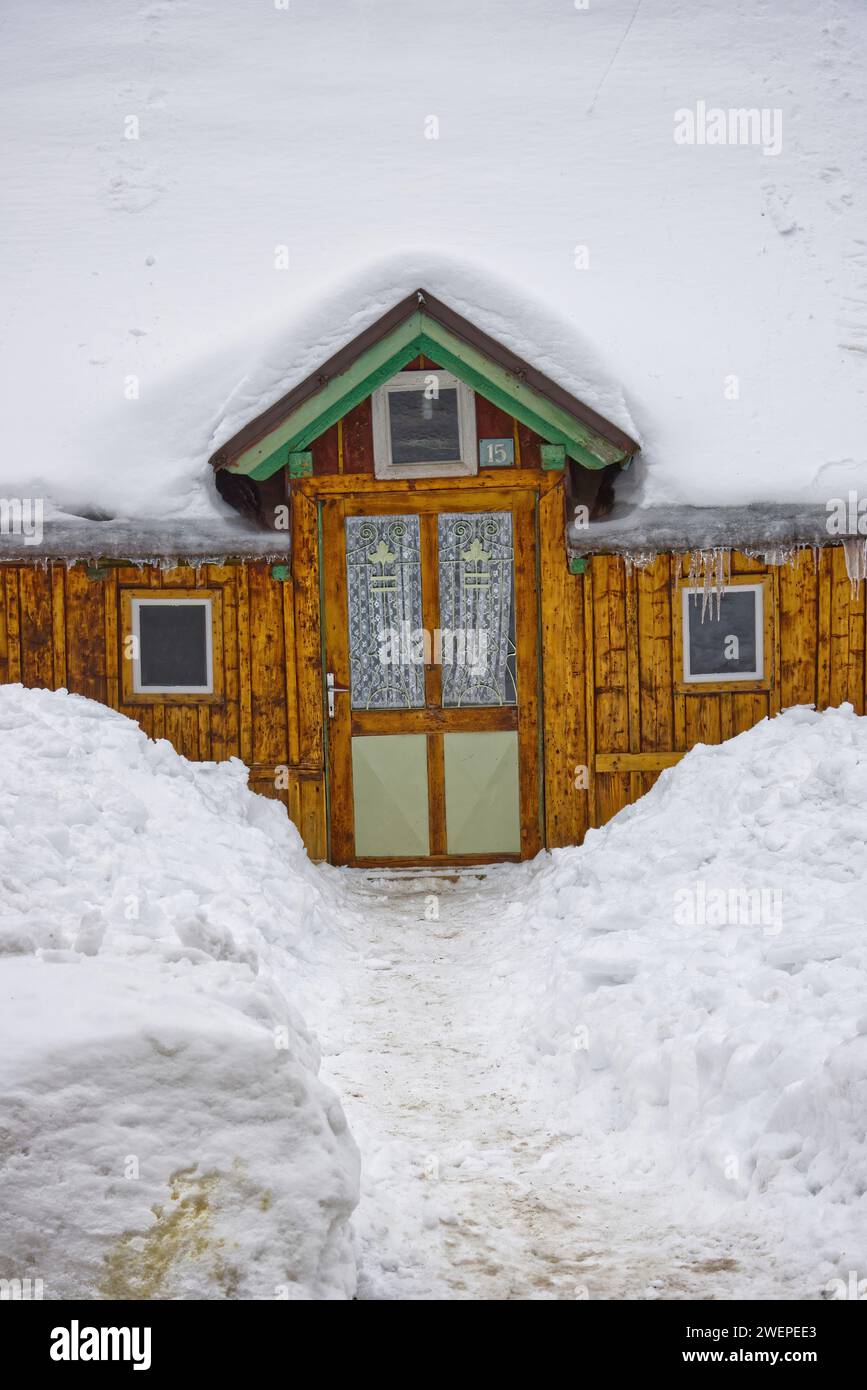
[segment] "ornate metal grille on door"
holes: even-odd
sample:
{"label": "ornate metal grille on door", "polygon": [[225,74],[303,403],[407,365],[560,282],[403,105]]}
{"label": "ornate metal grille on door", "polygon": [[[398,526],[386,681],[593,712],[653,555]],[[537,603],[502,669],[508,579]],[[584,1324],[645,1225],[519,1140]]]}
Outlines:
{"label": "ornate metal grille on door", "polygon": [[418,515],[346,518],[346,549],[351,699],[353,709],[391,709],[424,707],[424,664],[415,661],[411,635],[422,628],[420,533]]}
{"label": "ornate metal grille on door", "polygon": [[445,707],[468,706],[513,705],[517,699],[515,667],[514,565],[512,517],[509,512],[442,514],[438,520],[440,621],[442,629],[443,667],[442,701]]}

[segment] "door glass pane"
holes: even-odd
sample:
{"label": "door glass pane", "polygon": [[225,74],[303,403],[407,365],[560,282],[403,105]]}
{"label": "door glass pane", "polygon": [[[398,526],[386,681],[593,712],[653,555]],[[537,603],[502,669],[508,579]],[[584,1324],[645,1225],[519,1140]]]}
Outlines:
{"label": "door glass pane", "polygon": [[386,735],[358,736],[352,738],[352,754],[355,842],[355,855],[362,857],[428,856],[429,852],[428,815],[427,742],[426,735]]}
{"label": "door glass pane", "polygon": [[496,732],[444,734],[447,846],[449,854],[469,854],[519,853],[521,848],[519,807],[518,738],[516,730]]}
{"label": "door glass pane", "polygon": [[440,612],[443,706],[511,705],[516,703],[516,690],[513,541],[511,512],[443,514],[438,518]]}
{"label": "door glass pane", "polygon": [[414,708],[424,706],[424,678],[423,649],[418,639],[422,624],[420,541],[419,517],[408,515],[346,518],[346,553],[348,596],[351,702],[354,709]]}

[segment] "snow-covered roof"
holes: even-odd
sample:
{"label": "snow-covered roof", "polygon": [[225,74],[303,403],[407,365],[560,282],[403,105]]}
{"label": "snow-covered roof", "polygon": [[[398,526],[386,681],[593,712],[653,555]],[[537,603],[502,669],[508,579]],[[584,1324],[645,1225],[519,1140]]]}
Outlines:
{"label": "snow-covered roof", "polygon": [[[629,0],[579,7],[564,0],[440,0],[435,19],[395,0],[246,6],[227,0],[131,8],[90,0],[57,9],[13,0],[6,8],[0,96],[6,127],[2,272],[7,316],[2,365],[5,396],[0,496],[43,496],[70,520],[97,512],[138,526],[169,521],[193,531],[230,515],[215,489],[207,458],[238,429],[420,284],[642,443],[631,495],[639,508],[820,504],[849,487],[867,491],[864,355],[867,350],[867,254],[863,235],[866,11],[859,0],[778,0],[759,9],[749,0]],[[753,143],[707,143],[713,109],[766,112]]]}

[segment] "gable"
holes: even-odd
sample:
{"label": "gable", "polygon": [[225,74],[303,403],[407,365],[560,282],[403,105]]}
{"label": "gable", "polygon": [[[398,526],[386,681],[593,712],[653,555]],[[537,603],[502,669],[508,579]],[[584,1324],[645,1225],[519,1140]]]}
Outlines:
{"label": "gable", "polygon": [[639,448],[635,441],[565,390],[423,290],[415,292],[229,440],[211,459],[213,466],[263,481],[286,465],[290,455],[306,449],[329,428],[414,359],[426,356],[550,443],[562,446],[566,454],[587,468],[598,469],[628,460]]}

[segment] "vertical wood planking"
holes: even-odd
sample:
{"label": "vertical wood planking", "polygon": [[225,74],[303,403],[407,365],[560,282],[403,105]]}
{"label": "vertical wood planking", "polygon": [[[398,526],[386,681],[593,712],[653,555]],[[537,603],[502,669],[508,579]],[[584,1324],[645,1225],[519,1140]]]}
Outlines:
{"label": "vertical wood planking", "polygon": [[296,642],[295,631],[295,607],[296,599],[294,582],[290,579],[282,585],[283,595],[283,634],[285,658],[285,689],[288,753],[289,763],[297,764],[299,757],[299,731]]}
{"label": "vertical wood planking", "polygon": [[668,556],[658,556],[652,565],[636,573],[639,671],[640,685],[640,749],[651,751],[663,751],[675,748],[673,694],[671,597],[670,588],[671,571]]}
{"label": "vertical wood planking", "polygon": [[863,583],[858,585],[857,592],[850,594],[849,619],[849,676],[847,698],[853,703],[856,713],[865,714],[864,692],[867,673],[865,666],[865,615],[867,615],[867,586]]}
{"label": "vertical wood planking", "polygon": [[237,616],[237,589],[242,566],[209,565],[205,568],[204,581],[206,585],[220,589],[222,602],[224,698],[224,705],[208,706],[206,710],[209,728],[210,757],[220,762],[234,756],[240,756],[240,694]]}
{"label": "vertical wood planking", "polygon": [[[316,780],[302,780],[299,797],[299,827],[309,854],[316,859],[326,858],[328,839],[325,790],[323,707],[322,641],[320,619],[319,524],[316,503],[297,495],[292,516],[292,573],[294,593],[294,624],[297,696],[298,763],[319,773]],[[335,554],[333,561],[338,564],[339,557]]]}
{"label": "vertical wood planking", "polygon": [[105,626],[106,590],[114,592],[114,580],[90,580],[83,565],[75,565],[65,574],[65,628],[67,643],[66,661],[69,690],[107,703],[106,665],[107,645]]}
{"label": "vertical wood planking", "polygon": [[7,618],[6,585],[6,571],[0,566],[0,683],[9,683],[9,664]]}
{"label": "vertical wood planking", "polygon": [[[543,746],[545,791],[546,843],[549,848],[581,842],[590,823],[589,788],[593,781],[587,745],[584,603],[584,579],[568,573],[564,542],[563,497],[559,489],[542,497],[539,506],[539,533],[542,582],[540,597],[543,685]],[[587,766],[591,775],[586,789],[576,769]]]}
{"label": "vertical wood planking", "polygon": [[[625,563],[620,556],[595,556],[592,562],[594,603],[593,630],[596,682],[596,753],[629,751],[629,711],[628,706]],[[606,822],[629,801],[629,774],[607,773],[596,776],[597,812],[600,822]]]}
{"label": "vertical wood planking", "polygon": [[845,554],[842,547],[832,548],[829,579],[830,589],[830,647],[829,702],[835,707],[847,699],[850,682],[850,652],[849,643],[850,585],[845,562]]}
{"label": "vertical wood planking", "polygon": [[6,614],[8,678],[11,684],[22,681],[21,622],[21,615],[19,569],[14,567],[6,571]]}
{"label": "vertical wood planking", "polygon": [[344,473],[350,473],[372,475],[374,471],[374,461],[371,401],[369,397],[351,410],[343,419],[343,439]]}
{"label": "vertical wood planking", "polygon": [[33,566],[20,568],[21,648],[22,680],[25,685],[31,687],[54,688],[54,664],[51,577],[48,568]]}
{"label": "vertical wood planking", "polygon": [[117,582],[117,570],[111,569],[107,580],[100,586],[102,599],[103,611],[102,617],[104,641],[106,702],[114,709],[119,708],[120,698],[119,602],[119,596]]}
{"label": "vertical wood planking", "polygon": [[[115,605],[114,620],[118,627],[118,652],[120,661],[124,635],[119,628],[119,610],[121,593],[125,587],[146,588],[159,586],[159,571],[155,566],[146,565],[141,567],[129,566],[120,567],[112,571],[115,578]],[[123,686],[119,681],[117,707],[119,711],[139,724],[148,737],[162,736],[154,734],[154,706],[124,704],[122,698]]]}
{"label": "vertical wood planking", "polygon": [[588,562],[581,580],[583,607],[583,621],[585,664],[585,730],[587,757],[587,764],[589,771],[588,818],[590,826],[597,826],[599,822],[597,795],[597,777],[595,769],[596,743],[596,702],[595,645],[593,619],[593,577],[592,564]]}
{"label": "vertical wood planking", "polygon": [[782,708],[803,704],[815,703],[817,699],[817,658],[818,596],[817,573],[812,550],[797,551],[792,563],[781,566],[779,574],[779,596],[777,641],[780,652],[780,702]]}
{"label": "vertical wood planking", "polygon": [[318,778],[305,778],[300,783],[300,818],[299,829],[309,856],[314,860],[324,860],[327,856],[327,843],[324,774]]}
{"label": "vertical wood planking", "polygon": [[250,612],[251,698],[253,733],[252,760],[256,766],[286,764],[288,758],[286,708],[286,689],[284,673],[283,610],[282,585],[270,575],[270,567],[264,563],[250,564],[248,571]]}
{"label": "vertical wood planking", "polygon": [[53,564],[50,568],[52,626],[53,660],[53,688],[58,689],[68,687],[66,628],[66,597],[64,581],[66,567],[61,564]]}
{"label": "vertical wood planking", "polygon": [[[640,676],[640,659],[637,581],[635,566],[625,567],[626,659],[627,665],[628,733],[630,752],[639,752],[641,745]],[[629,774],[630,799],[635,800],[643,794],[643,781],[640,773],[634,772]]]}
{"label": "vertical wood planking", "polygon": [[308,499],[297,495],[293,509],[293,535],[292,558],[295,593],[295,633],[298,686],[299,760],[306,766],[323,768],[322,690],[317,507]]}
{"label": "vertical wood planking", "polygon": [[831,694],[831,629],[832,625],[831,596],[832,554],[831,549],[822,549],[819,554],[818,577],[817,667],[817,703],[819,708],[825,708],[830,704]]}
{"label": "vertical wood planking", "polygon": [[239,755],[248,766],[253,760],[253,741],[250,630],[249,565],[244,565],[238,569],[237,602],[237,632],[239,711]]}

